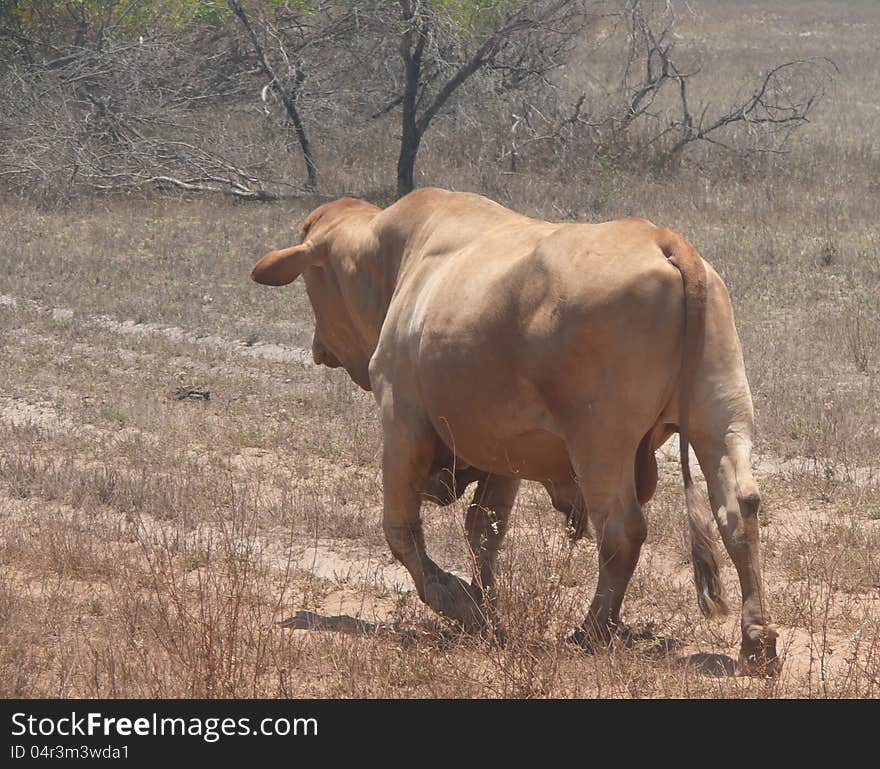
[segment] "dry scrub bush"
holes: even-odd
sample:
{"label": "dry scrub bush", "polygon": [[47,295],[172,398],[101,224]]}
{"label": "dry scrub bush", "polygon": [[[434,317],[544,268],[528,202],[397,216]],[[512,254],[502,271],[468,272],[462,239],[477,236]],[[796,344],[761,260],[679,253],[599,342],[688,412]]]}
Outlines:
{"label": "dry scrub bush", "polygon": [[[556,173],[577,157],[575,168],[585,172],[608,163],[667,168],[691,144],[704,144],[746,154],[782,152],[793,132],[804,125],[826,90],[834,66],[820,58],[782,62],[754,76],[722,107],[700,99],[692,52],[681,65],[673,42],[678,21],[670,5],[562,0],[540,1],[486,6],[468,13],[441,3],[318,3],[313,10],[262,3],[229,3],[232,14],[175,26],[154,22],[140,34],[117,24],[95,40],[43,45],[41,58],[8,32],[9,61],[0,71],[0,127],[7,139],[0,151],[0,175],[8,192],[57,199],[83,193],[120,193],[156,189],[222,193],[246,200],[267,200],[317,190],[319,173],[323,190],[369,192],[374,186],[367,171],[342,180],[334,169],[344,157],[389,162],[397,149],[397,194],[418,183],[413,171],[420,148],[455,129],[450,157],[499,171]],[[389,145],[387,157],[376,157],[375,145]],[[306,179],[297,154],[305,154]]]}

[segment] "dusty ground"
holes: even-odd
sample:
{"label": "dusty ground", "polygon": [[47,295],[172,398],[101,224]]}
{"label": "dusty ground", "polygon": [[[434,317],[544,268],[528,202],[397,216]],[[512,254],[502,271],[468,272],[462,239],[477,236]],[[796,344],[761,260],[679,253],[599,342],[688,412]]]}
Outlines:
{"label": "dusty ground", "polygon": [[[663,452],[661,490],[649,510],[652,531],[625,607],[627,620],[642,637],[633,647],[591,657],[566,647],[561,638],[581,620],[595,581],[594,544],[569,545],[540,487],[526,487],[518,503],[504,563],[503,614],[512,639],[506,648],[451,636],[415,599],[406,573],[393,562],[381,538],[378,438],[371,398],[351,385],[342,373],[312,366],[305,354],[311,323],[302,286],[275,292],[247,283],[247,269],[271,225],[280,234],[297,212],[229,207],[212,244],[236,237],[239,246],[211,254],[209,244],[178,250],[180,234],[206,211],[197,203],[148,211],[125,204],[69,222],[61,216],[14,211],[25,256],[37,249],[48,256],[7,272],[0,308],[3,333],[0,425],[3,435],[0,508],[0,624],[4,694],[31,696],[277,695],[358,696],[657,696],[876,695],[880,519],[876,465],[819,463],[765,449],[755,460],[765,500],[764,557],[773,612],[783,627],[786,672],[773,683],[729,677],[738,637],[737,619],[710,625],[696,611],[685,544],[680,479],[673,446]],[[427,511],[429,547],[445,565],[467,573],[460,505]],[[127,216],[126,235],[96,234],[104,224]],[[210,399],[176,399],[180,387],[210,392]],[[735,598],[735,574],[728,564],[724,575]],[[57,248],[35,236],[55,232]]]}
{"label": "dusty ground", "polygon": [[[716,7],[691,21],[696,44],[721,71],[740,71],[744,40],[758,59],[776,51],[836,54],[841,71],[839,88],[801,152],[767,173],[697,165],[671,180],[610,171],[589,177],[454,174],[438,160],[447,140],[440,131],[425,155],[423,182],[483,191],[532,215],[597,220],[635,213],[683,230],[722,274],[732,294],[758,416],[755,468],[764,499],[762,542],[769,601],[782,630],[783,674],[770,681],[729,676],[738,645],[738,618],[710,624],[699,615],[690,578],[679,470],[673,446],[664,448],[660,491],[647,509],[651,531],[623,610],[637,641],[591,657],[561,640],[582,619],[597,576],[592,542],[569,545],[541,487],[524,486],[502,561],[501,613],[509,634],[507,647],[455,636],[422,607],[382,541],[379,442],[374,403],[340,372],[314,367],[310,362],[311,314],[302,284],[272,291],[247,281],[249,266],[267,248],[291,243],[294,229],[316,201],[257,207],[205,201],[99,200],[58,212],[7,200],[0,208],[0,695],[8,697],[348,696],[875,697],[880,693],[880,282],[875,88],[880,82],[876,48],[880,17],[873,5],[853,3],[844,19],[828,3],[780,4],[772,15],[744,2],[737,14]],[[466,573],[462,504],[426,510],[428,547],[444,566]],[[739,586],[727,560],[723,571],[735,611]]]}

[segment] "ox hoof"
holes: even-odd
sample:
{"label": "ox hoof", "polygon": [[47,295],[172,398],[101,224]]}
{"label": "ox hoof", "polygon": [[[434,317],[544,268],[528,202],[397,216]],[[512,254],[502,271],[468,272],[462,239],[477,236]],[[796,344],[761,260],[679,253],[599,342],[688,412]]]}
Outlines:
{"label": "ox hoof", "polygon": [[470,587],[471,594],[477,596],[481,602],[484,623],[481,633],[483,638],[503,648],[507,645],[508,638],[506,630],[500,620],[497,609],[497,593],[494,587],[486,588],[472,580]]}
{"label": "ox hoof", "polygon": [[604,649],[608,649],[611,645],[613,636],[611,628],[607,626],[603,627],[589,627],[581,626],[566,638],[566,642],[578,646],[583,650],[591,654],[595,653]]}
{"label": "ox hoof", "polygon": [[496,621],[493,626],[494,641],[498,647],[503,648],[507,647],[508,637],[505,628]]}
{"label": "ox hoof", "polygon": [[744,676],[754,676],[773,677],[780,673],[782,665],[781,659],[777,656],[776,643],[778,631],[774,625],[749,625],[744,632],[739,658],[738,673]]}
{"label": "ox hoof", "polygon": [[487,619],[482,606],[482,593],[454,575],[444,572],[438,578],[427,582],[425,586],[425,602],[436,612],[443,617],[459,625],[465,632],[474,634],[483,632],[487,626]]}

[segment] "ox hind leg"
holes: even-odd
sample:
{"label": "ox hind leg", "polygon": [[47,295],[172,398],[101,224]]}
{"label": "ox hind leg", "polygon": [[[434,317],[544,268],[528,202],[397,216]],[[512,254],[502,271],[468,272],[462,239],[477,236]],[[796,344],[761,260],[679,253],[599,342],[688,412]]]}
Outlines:
{"label": "ox hind leg", "polygon": [[456,468],[453,460],[450,465],[433,468],[422,496],[423,501],[442,506],[448,506],[464,495],[469,485],[482,479],[486,476],[486,472],[470,466],[462,468]]}
{"label": "ox hind leg", "polygon": [[624,596],[638,561],[641,547],[647,536],[647,523],[637,494],[632,463],[641,435],[632,442],[616,437],[613,426],[602,428],[597,425],[589,429],[585,429],[568,441],[570,455],[596,536],[599,558],[599,575],[595,594],[584,622],[570,639],[588,648],[598,644],[608,644],[613,633],[620,624],[620,612]]}
{"label": "ox hind leg", "polygon": [[695,450],[706,478],[711,508],[721,533],[724,544],[738,573],[742,596],[740,671],[746,674],[772,675],[781,667],[776,652],[777,629],[771,623],[771,619],[763,588],[760,558],[758,512],[760,504],[760,496],[750,469],[749,447],[734,433],[730,433],[724,442],[695,439]]}
{"label": "ox hind leg", "polygon": [[399,405],[395,412],[396,419],[383,419],[383,493],[384,501],[383,528],[387,542],[393,554],[410,573],[420,598],[437,613],[456,622],[468,632],[477,632],[485,626],[485,620],[481,607],[481,595],[460,578],[442,569],[427,555],[420,512],[423,491],[426,487],[434,456],[435,436],[426,420],[416,413],[404,415]]}

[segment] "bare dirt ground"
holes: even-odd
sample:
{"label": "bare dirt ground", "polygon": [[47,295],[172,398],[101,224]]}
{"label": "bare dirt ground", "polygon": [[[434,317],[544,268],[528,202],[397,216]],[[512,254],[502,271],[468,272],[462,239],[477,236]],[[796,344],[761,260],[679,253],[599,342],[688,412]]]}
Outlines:
{"label": "bare dirt ground", "polygon": [[[877,38],[880,20],[874,4],[850,3],[847,12],[820,1],[776,6],[706,4],[689,29],[708,67],[723,73],[717,89],[731,88],[743,67],[774,53],[835,56],[841,79],[809,142],[771,172],[695,163],[670,179],[611,170],[581,177],[563,167],[542,175],[497,173],[490,162],[455,168],[443,127],[425,149],[420,182],[480,191],[534,216],[596,220],[634,214],[682,230],[724,277],[732,296],[759,422],[754,465],[764,499],[761,533],[768,599],[782,633],[783,673],[772,681],[731,676],[739,640],[737,576],[726,558],[723,572],[734,616],[711,624],[699,615],[691,580],[676,446],[663,447],[659,491],[648,507],[650,534],[623,609],[634,636],[604,653],[587,655],[562,640],[583,619],[596,579],[595,546],[589,539],[571,545],[540,486],[523,486],[502,557],[500,608],[509,643],[458,637],[422,606],[384,543],[381,528],[380,440],[372,397],[358,390],[343,373],[311,365],[311,314],[302,284],[273,291],[248,282],[249,267],[264,250],[294,242],[294,230],[317,201],[251,207],[203,200],[108,199],[54,212],[22,201],[0,202],[0,695],[7,697],[877,697],[880,691],[880,236],[876,218],[880,157],[876,143]],[[425,510],[428,548],[443,566],[467,574],[462,503]],[[381,174],[368,158],[358,172],[372,183]]]}

